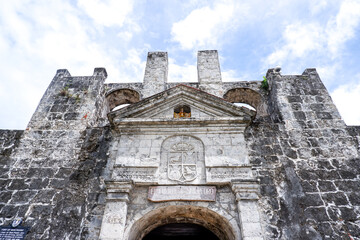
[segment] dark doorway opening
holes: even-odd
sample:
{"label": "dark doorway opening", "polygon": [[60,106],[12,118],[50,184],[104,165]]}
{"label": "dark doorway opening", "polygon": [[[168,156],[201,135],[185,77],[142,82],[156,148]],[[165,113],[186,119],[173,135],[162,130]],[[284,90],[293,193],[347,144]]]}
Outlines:
{"label": "dark doorway opening", "polygon": [[197,224],[185,223],[171,223],[158,227],[153,230],[142,239],[145,240],[178,240],[182,239],[191,240],[220,240],[217,236],[209,230],[202,226]]}

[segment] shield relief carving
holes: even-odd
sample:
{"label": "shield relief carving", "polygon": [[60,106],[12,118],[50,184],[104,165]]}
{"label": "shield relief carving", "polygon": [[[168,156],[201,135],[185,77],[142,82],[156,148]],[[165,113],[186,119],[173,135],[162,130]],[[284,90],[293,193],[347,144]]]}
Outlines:
{"label": "shield relief carving", "polygon": [[205,177],[204,174],[204,168],[205,170],[204,161],[203,144],[199,139],[189,136],[175,136],[169,138],[164,141],[162,148],[162,165],[167,169],[163,172],[167,174],[166,178],[169,180],[178,182],[183,183],[198,182],[202,182]]}
{"label": "shield relief carving", "polygon": [[168,178],[171,180],[183,182],[193,181],[197,176],[197,154],[194,148],[191,144],[184,142],[180,142],[173,145],[170,150],[168,154]]}

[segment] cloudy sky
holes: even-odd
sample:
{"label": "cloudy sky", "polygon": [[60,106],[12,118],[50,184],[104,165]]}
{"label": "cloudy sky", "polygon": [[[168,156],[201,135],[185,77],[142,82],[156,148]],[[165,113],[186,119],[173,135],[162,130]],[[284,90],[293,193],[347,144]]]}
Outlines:
{"label": "cloudy sky", "polygon": [[180,0],[176,1],[162,0],[50,0],[0,0],[0,129],[24,129],[44,92],[58,69],[67,68],[73,76],[80,75],[92,75],[94,67],[106,67],[109,76],[106,82],[141,82],[143,77],[147,51],[167,51],[169,56],[169,81],[196,81],[196,54],[198,50],[215,49],[219,50],[223,80],[261,80],[269,67],[282,66],[282,74],[300,74],[307,68],[316,67],[345,121],[349,125],[360,125],[360,0],[241,0],[217,1],[201,0]]}

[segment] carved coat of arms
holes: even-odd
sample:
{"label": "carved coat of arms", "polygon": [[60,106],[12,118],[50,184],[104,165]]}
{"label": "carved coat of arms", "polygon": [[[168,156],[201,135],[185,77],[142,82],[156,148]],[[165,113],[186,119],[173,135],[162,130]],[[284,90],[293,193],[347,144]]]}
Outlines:
{"label": "carved coat of arms", "polygon": [[197,160],[198,158],[197,153],[192,145],[188,143],[182,141],[173,145],[168,153],[168,178],[171,180],[183,182],[187,182],[195,180],[197,177]]}

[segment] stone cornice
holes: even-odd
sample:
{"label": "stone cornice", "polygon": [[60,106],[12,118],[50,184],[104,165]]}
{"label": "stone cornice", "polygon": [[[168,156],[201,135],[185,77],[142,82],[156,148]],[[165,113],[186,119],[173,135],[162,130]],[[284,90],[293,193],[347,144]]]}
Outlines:
{"label": "stone cornice", "polygon": [[235,194],[236,198],[237,201],[246,200],[256,200],[259,198],[260,192],[260,186],[258,180],[254,179],[237,179],[231,181],[231,185],[232,189]]}
{"label": "stone cornice", "polygon": [[123,201],[128,202],[129,200],[129,194],[131,191],[133,187],[133,186],[132,182],[128,182],[110,181],[105,181],[107,193],[107,201]]}

